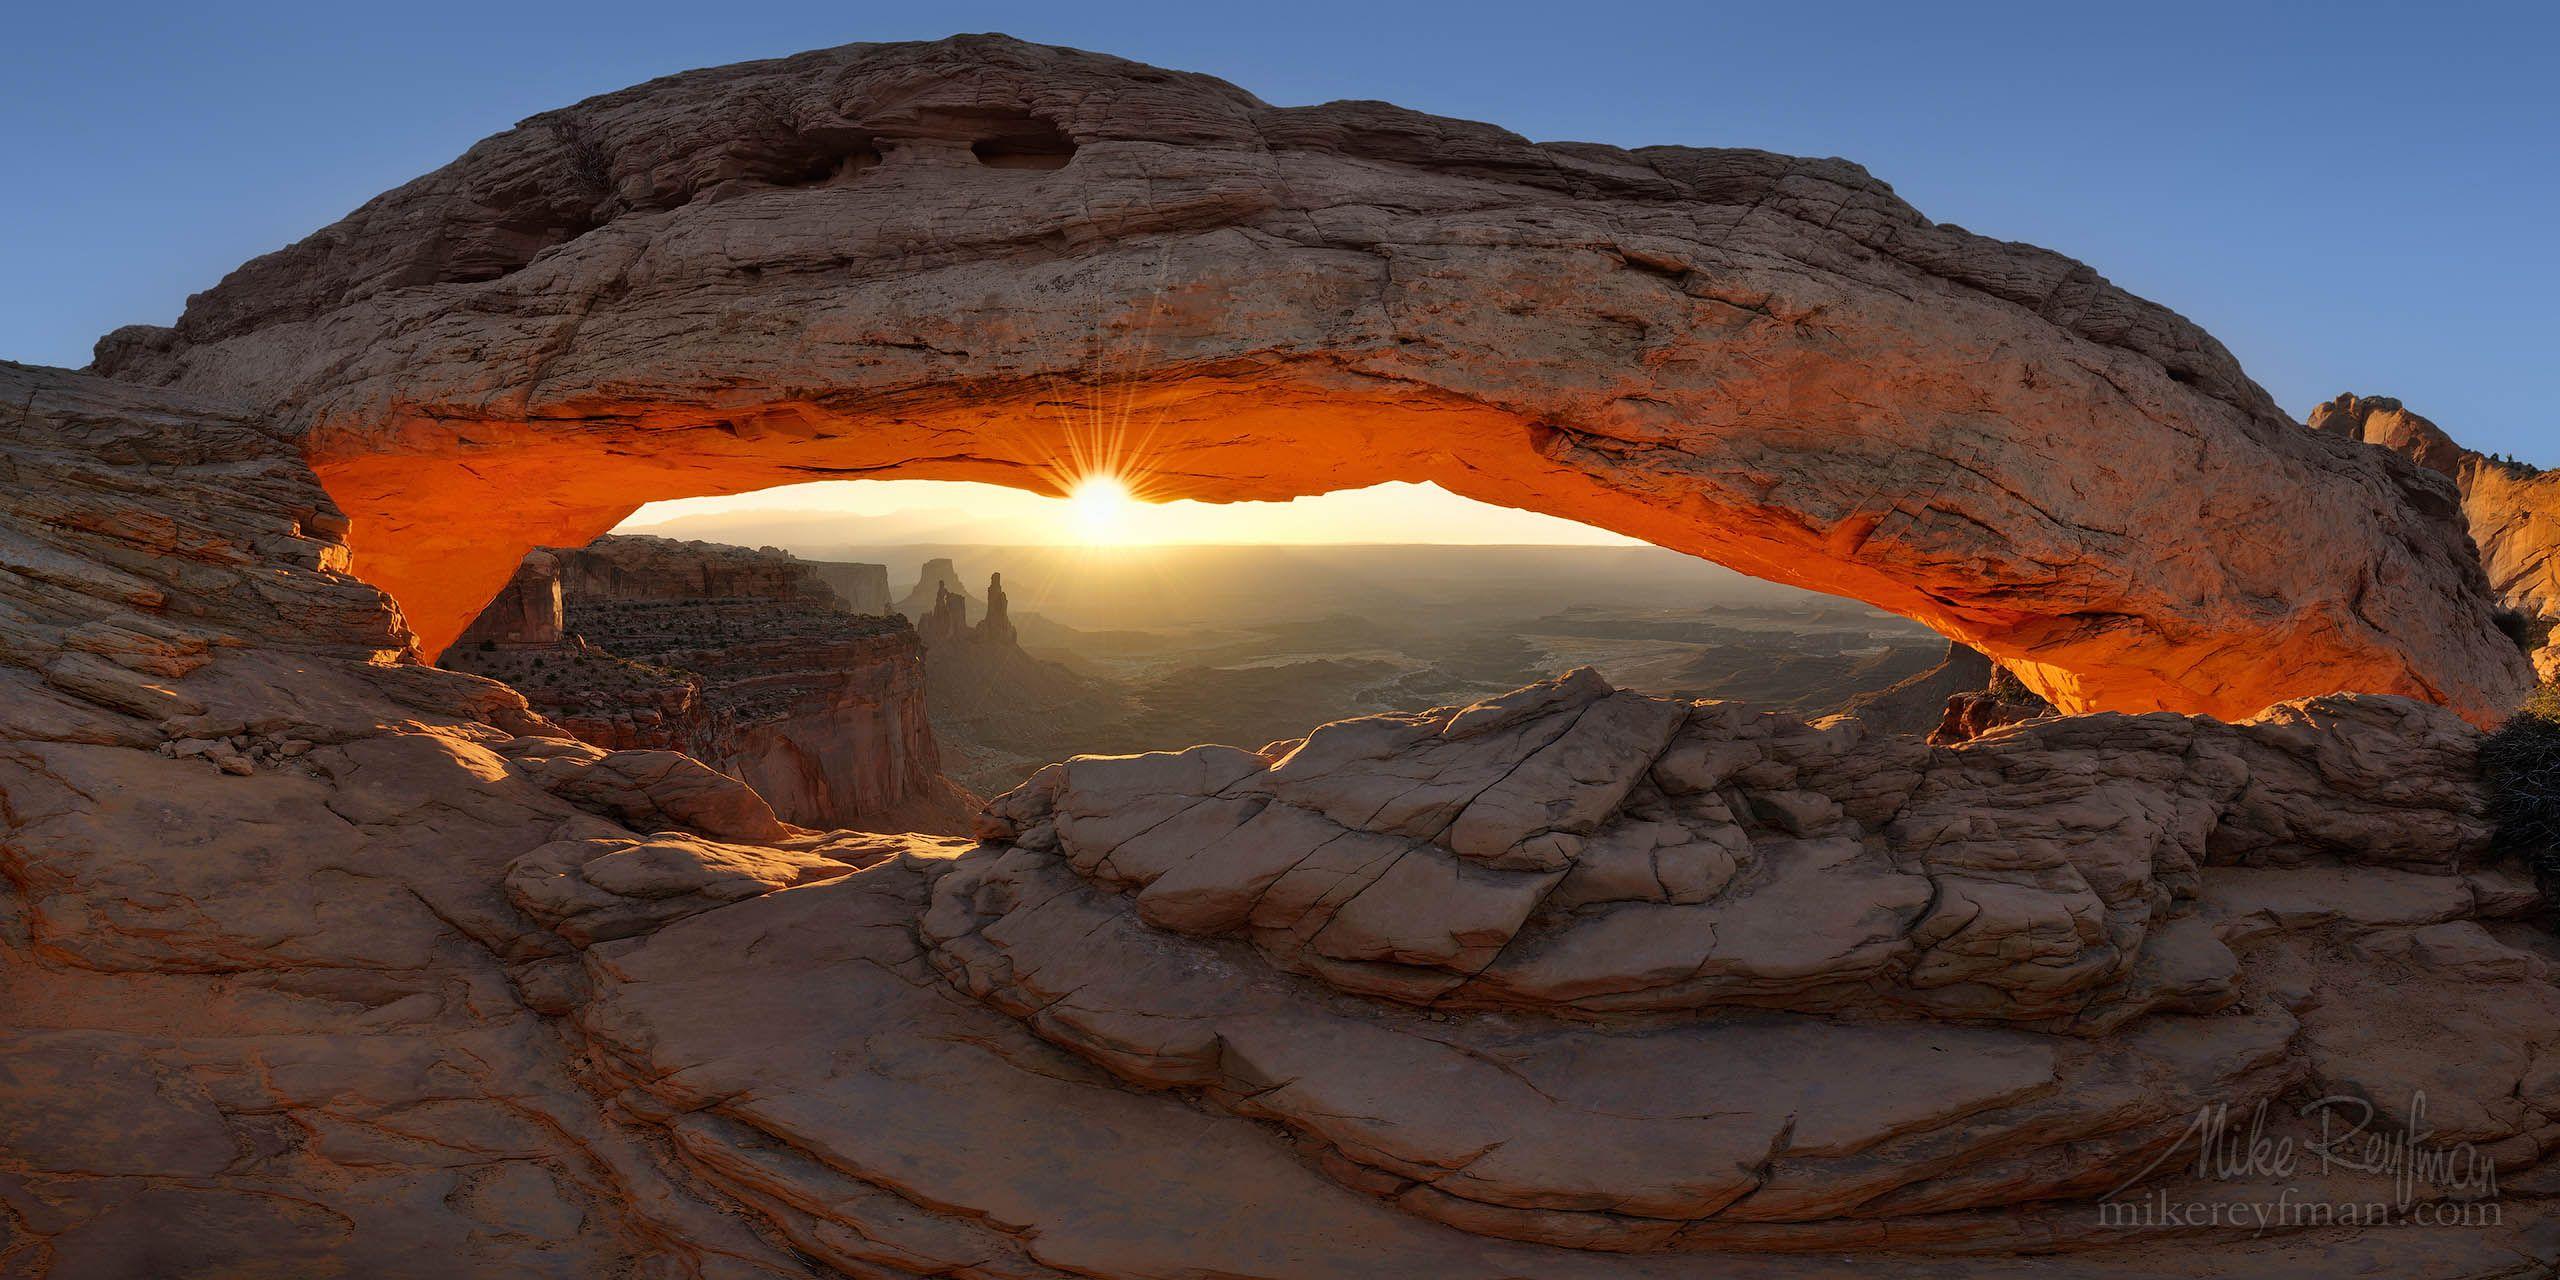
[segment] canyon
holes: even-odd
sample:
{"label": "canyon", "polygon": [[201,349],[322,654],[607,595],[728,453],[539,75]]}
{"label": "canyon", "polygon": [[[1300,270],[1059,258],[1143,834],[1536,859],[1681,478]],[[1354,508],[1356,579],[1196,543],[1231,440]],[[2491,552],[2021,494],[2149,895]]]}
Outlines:
{"label": "canyon", "polygon": [[[2347,401],[2309,429],[2284,417],[2210,335],[2061,256],[1930,222],[1854,164],[1749,151],[1549,144],[1371,102],[1277,109],[1226,83],[1076,51],[975,36],[834,49],[672,77],[535,118],[198,296],[176,327],[111,333],[89,372],[0,365],[0,1276],[1349,1277],[1737,1280],[2534,1275],[2560,1264],[2560,934],[2481,777],[2482,744],[2530,687],[2544,496],[2529,474],[2406,448],[2387,401]],[[892,603],[886,576],[761,551],[602,536],[643,501],[841,474],[973,478],[1060,490],[1102,404],[1147,421],[1154,497],[1255,497],[1401,478],[1580,519],[1917,619],[1964,647],[1831,717],[1621,687],[1585,668],[1247,743],[1056,760],[971,812],[965,836],[795,821],[833,803],[882,816],[938,768],[912,673],[947,655],[1025,654],[1003,581],[974,624],[953,563]],[[2425,1177],[2322,1161],[2282,1170],[2217,1159],[2215,1117],[2294,1152],[2322,1139],[2335,1102],[2439,1164]],[[2301,1203],[2423,1210],[2392,1222],[2243,1216]],[[2154,1199],[2231,1211],[2229,1223],[2128,1214]]]}

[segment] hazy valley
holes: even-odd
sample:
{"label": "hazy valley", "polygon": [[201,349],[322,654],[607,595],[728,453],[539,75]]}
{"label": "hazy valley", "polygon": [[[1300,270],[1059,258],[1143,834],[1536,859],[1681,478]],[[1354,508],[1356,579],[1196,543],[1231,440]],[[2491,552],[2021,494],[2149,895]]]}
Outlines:
{"label": "hazy valley", "polygon": [[968,621],[983,619],[986,577],[1002,573],[1024,661],[989,662],[931,649],[927,685],[947,773],[982,796],[1007,790],[1043,764],[1075,754],[1122,754],[1216,742],[1254,748],[1348,716],[1464,704],[1587,664],[1617,686],[1687,698],[1736,699],[1812,716],[1931,668],[1947,653],[1943,637],[1871,607],[1752,579],[1707,562],[1652,547],[1379,545],[1095,547],[952,545],[871,547],[767,541],[797,530],[738,521],[728,531],[755,546],[780,545],[818,565],[879,564],[919,618],[933,591],[909,587],[930,567],[968,598]]}

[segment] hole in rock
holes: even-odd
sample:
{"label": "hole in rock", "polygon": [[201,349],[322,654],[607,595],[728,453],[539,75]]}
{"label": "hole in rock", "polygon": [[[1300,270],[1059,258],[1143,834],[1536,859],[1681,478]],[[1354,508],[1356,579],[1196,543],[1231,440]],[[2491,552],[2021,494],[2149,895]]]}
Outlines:
{"label": "hole in rock", "polygon": [[865,141],[848,147],[824,149],[800,162],[797,168],[775,179],[772,185],[802,187],[827,185],[852,179],[855,175],[882,164],[882,155],[873,143]]}
{"label": "hole in rock", "polygon": [[1053,170],[1065,167],[1074,154],[1070,143],[1055,148],[1037,146],[1022,147],[1006,142],[980,142],[972,145],[972,151],[982,165],[992,168],[1026,170]]}
{"label": "hole in rock", "polygon": [[991,122],[971,144],[971,151],[982,165],[993,168],[1029,170],[1053,170],[1065,167],[1076,151],[1075,143],[1046,121],[1026,115]]}
{"label": "hole in rock", "polygon": [[[1586,665],[1621,687],[1683,697],[1738,699],[1811,717],[1832,713],[1943,671],[1948,642],[1918,624],[1854,601],[1761,581],[1707,561],[1554,517],[1471,501],[1428,484],[1393,483],[1282,502],[1151,502],[1128,480],[1089,477],[1060,498],[979,483],[921,480],[835,481],[649,504],[587,547],[539,550],[442,661],[513,684],[558,724],[605,746],[685,749],[748,779],[790,820],[808,824],[956,830],[955,792],[995,795],[1056,759],[1224,743],[1259,748],[1344,717],[1469,703]],[[1934,728],[1947,695],[1931,685],[1909,709],[1914,732]]]}

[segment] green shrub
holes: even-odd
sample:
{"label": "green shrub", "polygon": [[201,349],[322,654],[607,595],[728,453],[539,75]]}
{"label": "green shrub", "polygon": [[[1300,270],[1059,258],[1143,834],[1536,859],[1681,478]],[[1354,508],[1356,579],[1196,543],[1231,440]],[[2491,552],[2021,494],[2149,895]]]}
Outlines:
{"label": "green shrub", "polygon": [[2560,884],[2560,686],[2544,685],[2533,693],[2515,715],[2483,740],[2480,752],[2482,774],[2500,847],[2525,857],[2547,884]]}

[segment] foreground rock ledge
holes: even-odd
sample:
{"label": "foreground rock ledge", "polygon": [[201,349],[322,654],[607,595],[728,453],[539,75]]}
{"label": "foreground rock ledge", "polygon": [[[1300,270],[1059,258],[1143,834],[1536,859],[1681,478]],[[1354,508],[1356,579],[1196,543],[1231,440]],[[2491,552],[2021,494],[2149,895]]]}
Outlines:
{"label": "foreground rock ledge", "polygon": [[2526,684],[2440,476],[2345,440],[2297,430],[2209,334],[2061,255],[1931,222],[1854,163],[1741,150],[1550,143],[1370,102],[1275,108],[1222,81],[992,36],[834,49],[671,77],[539,116],[197,295],[175,329],[122,329],[99,344],[97,372],[247,400],[292,432],[347,515],[358,571],[399,600],[430,657],[446,647],[534,545],[582,545],[647,501],[841,476],[963,478],[1055,491],[1099,459],[1134,468],[1143,496],[1254,500],[1404,479],[1573,519],[1905,614],[2004,661],[2059,708],[2249,715],[2274,702],[2346,689],[2436,700],[2484,723],[2512,708]]}
{"label": "foreground rock ledge", "polygon": [[[345,521],[281,431],[220,402],[0,365],[0,547],[0,1274],[489,1276],[1744,1277],[2516,1276],[2560,1263],[2552,1197],[2560,1018],[2531,886],[2484,855],[2467,728],[2447,713],[2391,697],[2314,700],[2235,725],[2165,715],[2046,718],[1952,748],[1614,692],[1579,674],[1476,707],[1328,726],[1294,747],[1068,763],[992,808],[988,843],[792,829],[751,790],[683,755],[570,742],[502,685],[395,659],[412,640],[384,596],[346,573]],[[2372,1099],[2394,1124],[2421,1090],[2437,1141],[2471,1141],[2501,1171],[2503,1218],[2489,1227],[2243,1232],[2106,1225],[2091,1200],[2146,1168],[2195,1102],[2339,1094]],[[2185,1202],[2260,1203],[2275,1186],[2191,1180],[2175,1155],[2135,1183]],[[2387,1187],[2312,1178],[2294,1196],[2365,1201]],[[1158,831],[1195,830],[1185,858]]]}

